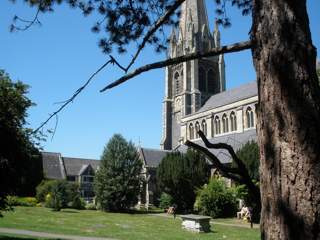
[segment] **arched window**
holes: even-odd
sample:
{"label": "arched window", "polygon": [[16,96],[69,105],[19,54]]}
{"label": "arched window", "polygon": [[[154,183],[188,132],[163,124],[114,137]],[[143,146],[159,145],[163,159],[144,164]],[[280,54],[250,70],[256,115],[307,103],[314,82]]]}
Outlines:
{"label": "arched window", "polygon": [[196,133],[195,134],[196,138],[200,138],[199,137],[198,131],[200,130],[200,127],[199,122],[196,122],[195,127],[195,131]]}
{"label": "arched window", "polygon": [[212,69],[210,69],[207,74],[208,88],[208,92],[213,93],[215,93],[215,82],[214,73]]}
{"label": "arched window", "polygon": [[237,123],[236,116],[234,112],[231,112],[230,117],[231,127],[231,131],[236,131],[237,129]]}
{"label": "arched window", "polygon": [[189,138],[190,140],[194,139],[194,128],[192,123],[190,123],[189,128]]}
{"label": "arched window", "polygon": [[222,118],[223,132],[224,133],[228,132],[229,130],[228,122],[228,118],[226,114],[224,114]]}
{"label": "arched window", "polygon": [[216,136],[217,135],[221,134],[221,128],[220,121],[219,117],[215,117],[214,123],[215,131]]}
{"label": "arched window", "polygon": [[206,77],[205,70],[201,67],[199,67],[199,79],[198,77],[199,85],[199,90],[202,91],[206,91]]}
{"label": "arched window", "polygon": [[204,119],[201,124],[202,132],[203,132],[206,137],[207,135],[207,124],[205,119]]}
{"label": "arched window", "polygon": [[250,108],[252,107],[248,107],[246,111],[246,112],[247,128],[251,128],[254,127],[254,113],[252,109]]}
{"label": "arched window", "polygon": [[175,88],[175,92],[177,95],[180,91],[180,76],[178,72],[175,72],[174,76]]}

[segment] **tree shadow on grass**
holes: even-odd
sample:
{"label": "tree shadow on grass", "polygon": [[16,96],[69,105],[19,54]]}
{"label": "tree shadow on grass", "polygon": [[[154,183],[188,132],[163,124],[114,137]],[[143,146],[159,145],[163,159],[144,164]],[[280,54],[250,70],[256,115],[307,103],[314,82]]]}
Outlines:
{"label": "tree shadow on grass", "polygon": [[[40,238],[25,237],[10,236],[6,236],[0,235],[0,240],[37,240]],[[52,238],[49,240],[63,240],[61,239],[52,239]],[[41,238],[41,240],[46,240],[43,238]]]}

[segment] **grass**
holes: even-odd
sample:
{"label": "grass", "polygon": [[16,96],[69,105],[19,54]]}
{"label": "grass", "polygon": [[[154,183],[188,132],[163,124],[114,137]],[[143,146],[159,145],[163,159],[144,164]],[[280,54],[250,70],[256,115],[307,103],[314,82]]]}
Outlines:
{"label": "grass", "polygon": [[44,232],[72,235],[107,237],[119,239],[134,240],[138,239],[141,240],[153,239],[166,240],[189,240],[221,239],[232,240],[243,240],[260,239],[260,234],[258,229],[250,229],[238,227],[234,227],[219,225],[212,226],[212,232],[199,234],[188,232],[181,228],[181,219],[167,218],[142,214],[106,213],[98,211],[65,209],[60,212],[54,212],[49,209],[40,207],[16,207],[15,211],[3,213],[5,217],[0,219],[0,227],[12,228]]}

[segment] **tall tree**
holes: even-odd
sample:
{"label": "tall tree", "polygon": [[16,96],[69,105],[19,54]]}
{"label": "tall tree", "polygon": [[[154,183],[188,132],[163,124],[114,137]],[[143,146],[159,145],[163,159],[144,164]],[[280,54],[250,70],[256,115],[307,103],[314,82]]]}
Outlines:
{"label": "tall tree", "polygon": [[262,206],[261,225],[263,239],[320,239],[320,134],[320,91],[316,73],[316,51],[312,43],[305,0],[290,0],[276,1],[253,0],[253,21],[251,37],[253,43],[252,54],[257,75],[259,100],[258,107],[258,123],[257,127],[260,152]]}
{"label": "tall tree", "polygon": [[161,191],[167,193],[172,196],[173,202],[177,205],[178,211],[192,211],[196,195],[195,191],[206,183],[208,182],[210,174],[209,167],[203,154],[192,150],[188,150],[186,154],[178,152],[171,153],[166,155],[159,165],[157,171],[157,180]]}
{"label": "tall tree", "polygon": [[29,87],[21,82],[12,82],[9,76],[2,70],[0,70],[0,134],[2,141],[1,140],[0,157],[0,207],[4,205],[5,196],[9,194],[16,195],[33,195],[35,192],[35,188],[42,179],[42,162],[40,153],[35,144],[30,129],[26,128],[26,120],[28,108],[34,105],[26,95]]}
{"label": "tall tree", "polygon": [[135,147],[131,142],[127,142],[120,134],[115,134],[109,141],[105,147],[101,159],[101,163],[94,180],[94,189],[96,194],[96,198],[103,211],[120,211],[127,210],[137,203],[140,189],[140,184],[142,167],[142,163]]}

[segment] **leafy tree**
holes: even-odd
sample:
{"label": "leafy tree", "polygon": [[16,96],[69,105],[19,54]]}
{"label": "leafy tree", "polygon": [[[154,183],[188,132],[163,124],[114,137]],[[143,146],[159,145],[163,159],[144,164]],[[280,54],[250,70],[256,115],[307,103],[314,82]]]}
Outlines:
{"label": "leafy tree", "polygon": [[236,210],[237,210],[235,194],[231,188],[227,188],[225,182],[221,179],[216,178],[212,178],[209,183],[205,185],[199,190],[195,205],[195,209],[201,213],[201,214],[208,215],[214,218],[223,217],[228,217],[235,216]]}
{"label": "leafy tree", "polygon": [[163,192],[160,197],[160,201],[159,206],[160,208],[165,209],[169,208],[171,205],[172,207],[173,201],[172,197],[168,194]]}
{"label": "leafy tree", "polygon": [[[240,149],[236,152],[237,156],[244,162],[248,170],[249,174],[251,178],[257,181],[259,181],[259,148],[257,143],[253,141],[249,141],[251,142],[248,142]],[[233,161],[233,165],[235,164]]]}
{"label": "leafy tree", "polygon": [[35,188],[43,177],[42,174],[42,160],[38,148],[35,146],[34,137],[31,133],[31,129],[26,128],[26,120],[28,108],[34,105],[26,95],[28,92],[28,86],[19,81],[14,83],[6,73],[2,70],[0,70],[0,135],[2,139],[0,151],[0,210],[5,204],[5,195],[33,195],[35,192]]}
{"label": "leafy tree", "polygon": [[105,147],[102,155],[100,167],[95,176],[94,184],[94,188],[96,195],[96,199],[102,210],[107,211],[120,211],[127,210],[137,203],[140,189],[140,176],[142,169],[142,163],[135,147],[132,142],[128,142],[119,134],[115,134],[109,141]]}
{"label": "leafy tree", "polygon": [[209,167],[204,156],[197,152],[189,149],[185,155],[179,152],[169,153],[161,162],[158,167],[157,172],[157,178],[159,186],[162,192],[164,192],[172,196],[173,200],[171,201],[176,204],[178,211],[192,211],[195,198],[195,191],[208,181],[210,172]]}

